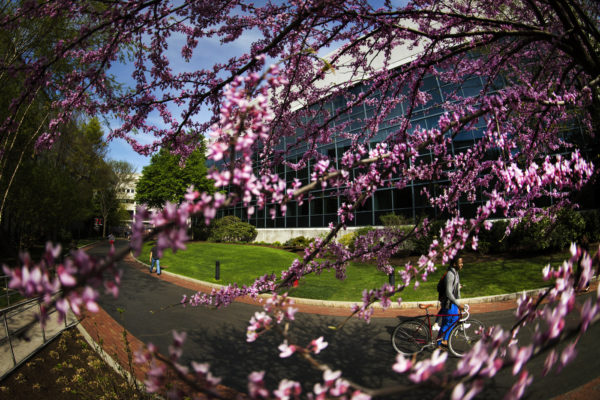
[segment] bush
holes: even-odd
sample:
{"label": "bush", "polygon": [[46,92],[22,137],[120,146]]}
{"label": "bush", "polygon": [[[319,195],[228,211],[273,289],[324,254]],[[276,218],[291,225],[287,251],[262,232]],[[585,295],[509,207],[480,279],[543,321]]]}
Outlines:
{"label": "bush", "polygon": [[510,237],[511,246],[517,250],[524,251],[532,251],[561,250],[567,248],[571,242],[580,240],[584,233],[585,229],[585,222],[582,216],[572,209],[564,208],[558,212],[553,222],[549,217],[543,217],[541,220],[534,222],[530,219],[525,219],[516,226]]}
{"label": "bush", "polygon": [[509,240],[506,234],[506,229],[508,225],[508,221],[504,220],[494,220],[490,230],[481,229],[479,233],[479,237],[478,252],[485,254],[491,253],[492,254],[505,252],[509,245]]}
{"label": "bush", "polygon": [[360,236],[363,236],[367,234],[371,231],[377,229],[371,226],[365,226],[357,229],[354,233],[356,238]]}
{"label": "bush", "polygon": [[297,248],[301,248],[303,249],[309,246],[309,245],[315,240],[311,238],[310,239],[303,236],[299,236],[291,239],[285,242],[284,246],[288,247]]}
{"label": "bush", "polygon": [[481,254],[489,254],[491,245],[489,242],[479,240],[476,251]]}
{"label": "bush", "polygon": [[354,232],[350,232],[341,236],[337,241],[339,243],[347,248],[352,251],[354,250],[354,242],[356,238],[356,236]]}
{"label": "bush", "polygon": [[211,230],[211,225],[206,225],[203,218],[193,217],[192,219],[191,234],[192,240],[198,240],[203,241],[208,240]]}
{"label": "bush", "polygon": [[445,221],[438,220],[432,221],[429,225],[428,233],[426,235],[422,235],[414,239],[414,248],[413,253],[420,254],[426,254],[429,252],[429,248],[434,239],[438,239],[441,228],[445,226]]}
{"label": "bush", "polygon": [[243,222],[236,216],[230,215],[214,221],[211,224],[208,240],[218,242],[250,242],[254,240],[258,233],[255,227],[249,223]]}
{"label": "bush", "polygon": [[589,243],[594,243],[600,241],[600,210],[589,210],[581,212],[581,216],[583,217],[585,225],[584,231],[585,231],[583,235],[588,242]]}
{"label": "bush", "polygon": [[387,227],[395,227],[403,225],[412,225],[412,219],[410,219],[406,217],[401,215],[397,215],[393,213],[391,213],[379,217],[383,225]]}
{"label": "bush", "polygon": [[584,218],[580,213],[568,208],[563,208],[558,214],[555,222],[549,233],[549,248],[552,249],[561,250],[569,247],[572,242],[579,242],[585,233],[586,224]]}
{"label": "bush", "polygon": [[[371,231],[377,230],[370,226],[368,226],[359,229],[353,232],[345,234],[337,239],[337,242],[345,246],[351,251],[355,251],[355,245],[356,241],[359,237],[367,235]],[[414,236],[402,242],[398,247],[397,255],[404,254],[409,254],[413,252],[415,248],[415,241]],[[413,229],[412,227],[408,226],[390,226],[386,228],[392,229],[395,231],[401,231],[405,234],[409,234]]]}
{"label": "bush", "polygon": [[376,229],[371,226],[364,226],[366,227],[361,227],[353,232],[349,233],[345,235],[340,239],[344,241],[343,245],[347,246],[350,251],[355,251],[355,243],[358,238],[366,235],[371,231]]}

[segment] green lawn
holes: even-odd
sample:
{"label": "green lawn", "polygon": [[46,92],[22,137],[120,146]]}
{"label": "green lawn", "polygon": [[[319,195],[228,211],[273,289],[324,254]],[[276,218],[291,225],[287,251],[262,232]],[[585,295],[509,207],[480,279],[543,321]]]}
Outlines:
{"label": "green lawn", "polygon": [[[273,272],[278,274],[289,266],[296,256],[292,253],[277,249],[257,246],[201,242],[186,243],[187,249],[173,254],[170,250],[166,251],[161,260],[161,267],[165,266],[167,271],[208,282],[217,283],[225,285],[229,283],[248,284],[254,281],[257,276]],[[145,244],[140,258],[143,262],[148,263],[151,244]],[[220,281],[215,280],[215,262],[220,261]]]}
{"label": "green lawn", "polygon": [[[256,277],[269,273],[279,273],[290,265],[297,255],[282,250],[259,246],[200,242],[187,243],[187,250],[174,254],[170,251],[165,252],[160,265],[170,272],[213,283],[226,284],[236,282],[240,284],[250,284]],[[463,298],[509,293],[546,286],[541,276],[541,270],[549,262],[555,265],[561,262],[568,254],[564,253],[555,255],[505,259],[476,262],[466,261],[461,276]],[[372,265],[360,263],[351,263],[347,270],[347,279],[343,281],[336,280],[334,271],[325,271],[319,276],[308,276],[302,279],[299,286],[290,290],[290,296],[328,300],[359,301],[364,288],[377,288],[388,281],[388,276],[375,269]],[[401,296],[404,301],[424,301],[437,299],[436,285],[444,269],[439,269],[435,274],[430,275],[427,282],[421,282],[419,290],[414,290],[413,286],[405,289]],[[147,263],[151,244],[145,244],[140,260]],[[221,280],[215,281],[215,263],[219,259]],[[395,278],[399,283],[399,275]]]}

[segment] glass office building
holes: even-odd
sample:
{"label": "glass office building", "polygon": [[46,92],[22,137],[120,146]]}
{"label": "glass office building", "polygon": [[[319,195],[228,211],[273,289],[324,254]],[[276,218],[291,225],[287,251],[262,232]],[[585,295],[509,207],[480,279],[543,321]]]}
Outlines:
{"label": "glass office building", "polygon": [[[337,212],[338,208],[343,201],[337,194],[338,188],[311,191],[312,199],[300,205],[296,202],[288,203],[286,216],[280,215],[279,210],[275,219],[271,218],[268,208],[256,211],[249,219],[245,209],[242,205],[221,210],[218,216],[235,215],[259,228],[314,228],[327,227],[329,223],[338,221]],[[442,181],[418,182],[409,182],[405,189],[385,188],[378,189],[361,209],[356,211],[353,220],[348,222],[348,226],[374,226],[381,225],[380,216],[392,213],[403,216],[409,221],[414,221],[421,215],[438,216],[439,210],[431,207],[421,190],[426,185],[431,195],[438,195],[446,182]],[[413,127],[418,125],[425,129],[435,127],[440,116],[445,112],[441,106],[447,96],[453,93],[467,97],[477,95],[484,85],[480,77],[473,77],[458,87],[454,84],[445,84],[434,76],[429,76],[424,80],[421,90],[430,93],[431,99],[426,106],[421,106],[414,111],[411,123]],[[454,137],[451,150],[454,154],[459,153],[470,147],[481,137],[486,123],[482,121],[475,129],[461,132]],[[346,131],[350,134],[364,129],[361,121],[372,116],[374,111],[364,104],[359,108],[352,109],[352,114],[344,117],[338,123],[351,122]],[[400,104],[387,118],[386,123],[382,124],[378,133],[371,140],[369,147],[385,139],[389,132],[398,129],[398,125],[392,125],[390,121],[406,112]],[[304,184],[308,183],[312,166],[309,161],[308,168],[297,171],[282,165],[277,172],[290,184],[296,177]],[[338,140],[319,148],[320,152],[338,160],[349,146],[350,139]],[[479,205],[486,201],[481,192],[474,201],[463,200],[459,202],[461,214],[466,217],[472,216]],[[332,100],[327,106],[334,109],[345,104],[345,98],[339,97]],[[294,162],[303,155],[304,150],[299,148],[289,155],[288,160]],[[580,129],[574,126],[562,133],[566,135],[581,135]],[[360,84],[351,89],[354,93],[361,91],[364,86]],[[426,159],[432,155],[424,151],[419,157]],[[280,149],[284,149],[287,143],[280,143]]]}

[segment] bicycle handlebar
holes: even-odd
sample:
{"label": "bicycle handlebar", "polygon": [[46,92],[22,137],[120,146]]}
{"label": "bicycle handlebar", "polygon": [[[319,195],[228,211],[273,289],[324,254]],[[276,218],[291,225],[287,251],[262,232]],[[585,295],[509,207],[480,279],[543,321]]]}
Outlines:
{"label": "bicycle handlebar", "polygon": [[466,314],[466,317],[462,318],[461,316],[460,321],[462,322],[466,321],[470,316],[469,310],[469,306],[470,305],[466,304],[464,306],[463,312],[464,310],[463,314]]}

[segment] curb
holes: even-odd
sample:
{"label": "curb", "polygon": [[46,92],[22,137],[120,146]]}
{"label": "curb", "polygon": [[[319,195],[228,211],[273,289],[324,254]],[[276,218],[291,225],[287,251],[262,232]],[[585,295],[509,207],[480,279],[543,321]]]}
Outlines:
{"label": "curb", "polygon": [[[540,288],[525,291],[507,294],[467,298],[461,298],[465,303],[472,304],[490,303],[514,300],[524,295],[534,296],[544,292],[547,288]],[[355,305],[361,302],[343,301],[323,300],[293,297],[289,297],[295,304],[339,308],[351,308]],[[228,286],[207,282],[165,271],[160,273],[211,288],[215,290],[219,290]],[[439,300],[426,300],[414,302],[403,302],[400,304],[393,302],[387,309],[411,309],[418,308],[420,304],[429,303],[433,302],[437,304]],[[272,297],[267,294],[262,294],[258,297],[266,299]],[[379,302],[373,304],[373,308],[383,308]]]}

